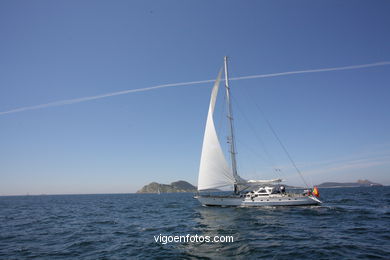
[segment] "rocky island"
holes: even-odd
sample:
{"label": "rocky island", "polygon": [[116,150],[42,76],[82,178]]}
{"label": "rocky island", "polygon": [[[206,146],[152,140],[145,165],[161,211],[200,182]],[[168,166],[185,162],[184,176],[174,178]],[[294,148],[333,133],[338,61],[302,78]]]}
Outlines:
{"label": "rocky island", "polygon": [[173,182],[170,184],[160,184],[156,182],[153,182],[147,185],[146,185],[136,192],[139,193],[165,193],[186,192],[196,192],[197,188],[191,184],[185,181],[180,180],[180,181]]}
{"label": "rocky island", "polygon": [[368,180],[359,180],[356,182],[346,183],[330,182],[326,182],[318,185],[319,188],[337,188],[354,187],[365,187],[380,186],[384,186],[381,184],[372,182]]}

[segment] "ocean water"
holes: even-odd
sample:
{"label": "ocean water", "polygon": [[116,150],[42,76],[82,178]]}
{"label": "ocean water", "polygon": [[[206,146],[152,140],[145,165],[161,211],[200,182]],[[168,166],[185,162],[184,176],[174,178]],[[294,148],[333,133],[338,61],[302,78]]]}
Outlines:
{"label": "ocean water", "polygon": [[[324,202],[323,206],[309,207],[248,208],[227,208],[203,207],[189,194],[131,194],[109,195],[59,195],[0,197],[0,259],[163,259],[167,258],[196,259],[224,259],[228,257],[242,259],[390,259],[390,187],[373,187],[369,188],[321,189],[321,198]],[[153,237],[163,235],[233,236],[235,242],[227,243],[157,243]]]}

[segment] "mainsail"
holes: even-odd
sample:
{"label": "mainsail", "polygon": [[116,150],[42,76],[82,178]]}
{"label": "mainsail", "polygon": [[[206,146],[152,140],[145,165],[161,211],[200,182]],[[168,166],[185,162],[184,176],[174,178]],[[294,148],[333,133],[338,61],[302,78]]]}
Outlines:
{"label": "mainsail", "polygon": [[228,165],[221,147],[216,131],[213,118],[214,111],[222,72],[222,69],[219,73],[214,85],[211,96],[204,136],[198,180],[198,190],[202,190],[218,188],[235,184],[235,179],[231,170]]}
{"label": "mainsail", "polygon": [[[213,87],[211,95],[203,142],[200,166],[198,180],[198,190],[205,190],[235,185],[235,190],[237,185],[251,186],[255,185],[268,184],[282,181],[281,179],[265,180],[246,180],[240,177],[237,172],[235,162],[235,154],[233,146],[231,150],[233,171],[228,165],[221,147],[215,127],[213,117],[217,97],[222,73],[222,69],[218,75]],[[229,101],[230,96],[229,94],[226,57],[225,59],[226,95],[227,95],[228,105],[230,106]],[[234,144],[232,122],[230,122],[231,131],[231,135],[229,139],[230,145]],[[230,107],[229,112],[228,118],[232,120]]]}
{"label": "mainsail", "polygon": [[[237,170],[235,139],[232,108],[232,104],[230,101],[230,93],[227,62],[227,57],[225,57],[224,62],[226,102],[229,133],[227,140],[229,144],[230,162],[232,167],[229,167],[220,143],[215,127],[213,115],[215,109],[222,72],[220,71],[214,84],[211,95],[203,142],[198,180],[198,191],[204,191],[216,189],[229,186],[233,189],[233,194],[228,196],[225,194],[204,194],[200,193],[195,196],[204,206],[280,206],[318,205],[322,203],[317,198],[310,194],[290,193],[286,193],[285,186],[275,185],[283,180],[279,179],[263,180],[246,180],[240,177]],[[250,187],[252,191],[247,191]]]}

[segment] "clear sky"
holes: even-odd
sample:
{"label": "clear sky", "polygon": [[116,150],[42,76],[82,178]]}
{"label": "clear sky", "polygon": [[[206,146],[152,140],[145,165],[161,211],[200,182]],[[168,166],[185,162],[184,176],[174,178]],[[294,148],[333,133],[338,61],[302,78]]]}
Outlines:
{"label": "clear sky", "polygon": [[[224,55],[230,56],[230,72],[232,77],[373,63],[390,60],[390,1],[147,1],[0,1],[0,112],[57,101],[91,96],[125,90],[150,87],[161,84],[214,79],[222,65]],[[118,193],[133,192],[151,181],[167,183],[181,179],[196,184],[203,134],[212,82],[122,95],[67,105],[0,115],[0,194]],[[274,178],[273,167],[280,168],[282,177],[292,184],[303,185],[261,115],[260,107],[310,184],[316,184],[326,181],[354,181],[363,178],[390,185],[390,65],[350,70],[301,74],[278,77],[231,81],[234,98],[239,169],[242,176],[250,178]]]}

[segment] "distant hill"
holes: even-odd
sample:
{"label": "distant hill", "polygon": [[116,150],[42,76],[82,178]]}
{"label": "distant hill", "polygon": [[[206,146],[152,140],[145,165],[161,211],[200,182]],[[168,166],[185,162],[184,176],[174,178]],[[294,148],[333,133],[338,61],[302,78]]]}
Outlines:
{"label": "distant hill", "polygon": [[196,192],[197,188],[191,184],[185,181],[180,180],[180,181],[173,182],[170,184],[160,184],[156,182],[153,182],[147,185],[146,185],[141,189],[136,192],[138,193],[158,193],[159,191],[162,193],[186,192]]}
{"label": "distant hill", "polygon": [[359,180],[356,182],[352,183],[348,183],[330,182],[326,182],[318,185],[319,188],[335,188],[352,187],[366,187],[379,186],[383,186],[382,184],[374,183],[368,180]]}

